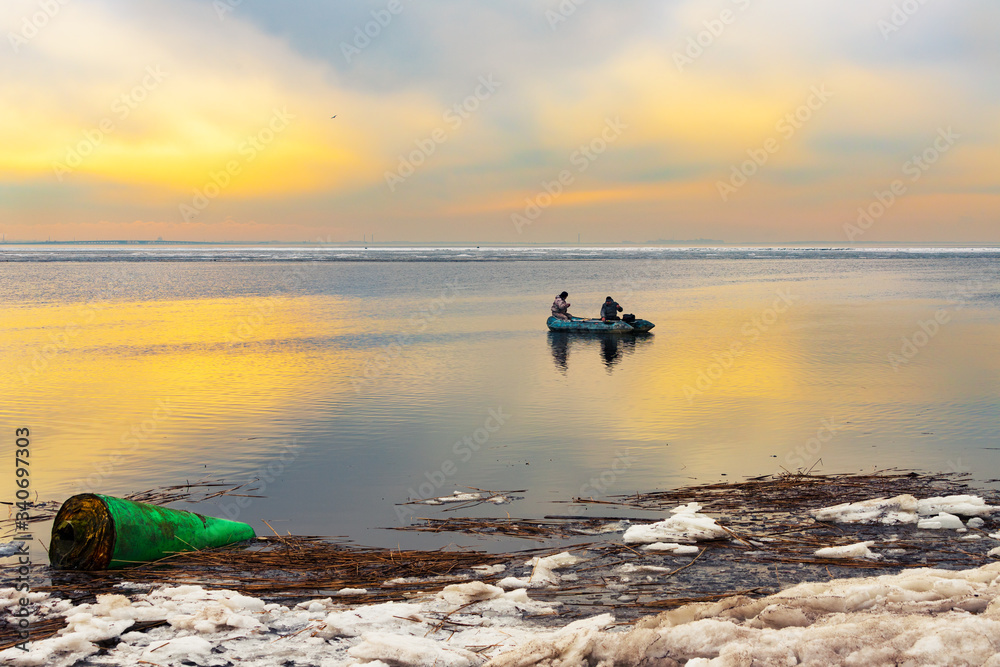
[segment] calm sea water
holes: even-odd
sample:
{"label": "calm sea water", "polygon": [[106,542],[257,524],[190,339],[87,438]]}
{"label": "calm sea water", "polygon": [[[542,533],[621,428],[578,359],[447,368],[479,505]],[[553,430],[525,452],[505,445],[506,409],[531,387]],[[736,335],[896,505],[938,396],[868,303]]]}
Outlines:
{"label": "calm sea water", "polygon": [[[834,472],[891,468],[970,472],[983,482],[1000,476],[1000,357],[1000,265],[995,251],[958,252],[720,251],[595,251],[592,255],[492,253],[485,262],[474,252],[443,251],[403,261],[276,261],[289,257],[236,254],[201,257],[179,248],[177,257],[95,254],[80,262],[27,253],[0,264],[0,424],[7,452],[16,427],[31,428],[31,487],[43,499],[62,500],[75,492],[123,493],[211,477],[238,483],[253,479],[264,498],[202,503],[194,509],[296,534],[344,535],[366,545],[436,547],[452,542],[488,548],[510,547],[468,538],[384,530],[420,516],[451,516],[440,508],[396,505],[409,499],[462,489],[521,490],[512,504],[463,510],[462,515],[538,517],[571,512],[562,502],[577,496],[601,497],[806,468]],[[606,294],[657,326],[649,336],[622,339],[549,334],[544,323],[554,294],[567,289],[574,314],[595,316]],[[12,461],[0,484],[5,499],[14,496]]]}

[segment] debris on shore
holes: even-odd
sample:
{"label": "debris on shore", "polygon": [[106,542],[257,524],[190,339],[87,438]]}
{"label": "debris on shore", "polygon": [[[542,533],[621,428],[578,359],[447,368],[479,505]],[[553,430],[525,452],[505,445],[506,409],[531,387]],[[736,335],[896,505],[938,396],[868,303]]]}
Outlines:
{"label": "debris on shore", "polygon": [[[11,653],[13,627],[0,622],[0,658],[15,664],[73,665],[72,655],[94,665],[371,664],[529,665],[533,656],[557,664],[574,645],[580,664],[658,658],[662,664],[702,664],[721,656],[748,656],[765,662],[812,654],[821,662],[829,655],[928,664],[958,650],[950,638],[931,645],[922,636],[980,636],[1000,633],[1000,565],[991,561],[1000,541],[998,497],[974,493],[963,476],[884,471],[865,475],[790,475],[575,502],[659,512],[662,517],[554,515],[542,519],[428,518],[403,530],[456,531],[491,539],[525,538],[543,547],[497,554],[458,550],[423,551],[365,548],[326,538],[295,536],[260,537],[249,545],[186,553],[128,570],[88,573],[35,570],[48,584],[32,587],[32,654]],[[860,621],[876,630],[863,638],[847,629]],[[970,639],[962,658],[987,650]],[[13,589],[1,590],[0,606],[9,605]]]}

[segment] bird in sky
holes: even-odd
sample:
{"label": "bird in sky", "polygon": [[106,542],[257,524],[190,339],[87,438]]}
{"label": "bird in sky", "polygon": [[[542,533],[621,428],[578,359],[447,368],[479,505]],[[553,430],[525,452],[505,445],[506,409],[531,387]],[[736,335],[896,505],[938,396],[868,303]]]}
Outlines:
{"label": "bird in sky", "polygon": [[335,118],[336,118],[336,115],[330,117],[332,118],[330,119]]}

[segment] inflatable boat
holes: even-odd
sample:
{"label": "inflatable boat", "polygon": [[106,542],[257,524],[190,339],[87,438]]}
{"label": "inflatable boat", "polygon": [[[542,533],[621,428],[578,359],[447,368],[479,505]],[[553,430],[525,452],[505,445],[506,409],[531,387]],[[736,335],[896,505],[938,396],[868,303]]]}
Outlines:
{"label": "inflatable boat", "polygon": [[547,326],[550,331],[614,333],[630,334],[647,332],[656,326],[648,320],[636,319],[630,323],[620,320],[603,322],[599,319],[574,318],[569,320],[564,320],[551,316],[547,319]]}

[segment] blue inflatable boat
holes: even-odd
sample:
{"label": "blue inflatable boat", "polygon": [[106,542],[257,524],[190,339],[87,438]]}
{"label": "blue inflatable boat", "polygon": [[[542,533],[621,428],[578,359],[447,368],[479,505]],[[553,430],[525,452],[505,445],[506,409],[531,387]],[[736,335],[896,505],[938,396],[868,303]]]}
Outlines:
{"label": "blue inflatable boat", "polygon": [[599,319],[574,318],[570,320],[564,320],[551,316],[547,320],[548,329],[552,331],[614,333],[630,334],[647,332],[656,326],[648,320],[636,319],[630,323],[619,320],[603,322]]}

